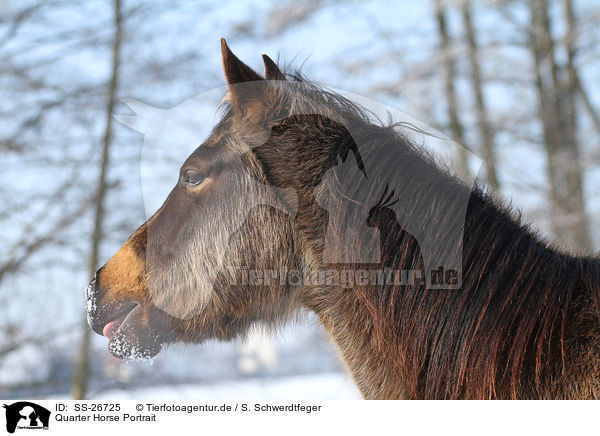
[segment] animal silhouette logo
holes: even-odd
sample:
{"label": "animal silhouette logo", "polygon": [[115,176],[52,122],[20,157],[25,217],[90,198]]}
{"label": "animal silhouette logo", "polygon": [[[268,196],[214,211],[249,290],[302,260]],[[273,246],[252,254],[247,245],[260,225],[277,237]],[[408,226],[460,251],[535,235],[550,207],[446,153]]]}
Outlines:
{"label": "animal silhouette logo", "polygon": [[[423,180],[427,171],[409,162],[398,162],[393,144],[385,145],[375,153],[362,149],[372,138],[364,138],[357,126],[324,107],[310,105],[310,114],[339,123],[346,139],[315,190],[315,199],[318,205],[329,214],[322,255],[324,264],[381,264],[382,249],[394,242],[411,240],[416,242],[415,260],[425,274],[427,287],[433,289],[457,288],[461,286],[462,268],[461,262],[463,227],[469,196],[435,184],[436,180]],[[254,179],[249,173],[231,182],[232,189],[244,187],[245,193],[241,202],[234,203],[235,196],[223,198],[211,211],[213,220],[222,223],[221,232],[211,232],[210,227],[202,227],[187,246],[181,248],[181,252],[199,249],[193,241],[212,241],[212,245],[203,262],[194,266],[196,279],[193,284],[164,275],[148,275],[149,294],[156,307],[179,319],[188,319],[200,313],[205,306],[218,274],[224,263],[231,236],[239,230],[251,210],[258,206],[270,206],[295,219],[298,211],[297,193],[292,188],[267,184]],[[135,100],[123,100],[135,115],[114,115],[116,120],[144,135],[140,173],[146,214],[150,218],[168,195],[163,187],[171,187],[176,180],[167,181],[179,173],[179,165],[195,150],[200,138],[209,136],[212,123],[197,121],[215,119],[214,105],[228,90],[224,88],[218,88],[168,109],[159,109]],[[270,138],[272,124],[266,124],[239,143],[250,150]],[[147,266],[164,258],[162,239],[149,237],[145,253]],[[376,203],[387,185],[395,197],[381,204]],[[435,280],[437,276],[451,271],[458,279],[451,282]],[[302,115],[302,110],[293,105],[285,116]],[[414,179],[428,189],[423,194],[409,187],[415,186]],[[287,89],[299,98],[309,98],[299,89]],[[237,168],[245,167],[241,151]],[[393,222],[396,226],[388,228],[386,222]],[[450,211],[444,218],[440,219],[446,209]],[[434,203],[428,202],[430,198],[439,199]],[[282,120],[274,115],[273,122]],[[382,239],[382,230],[388,235]],[[214,108],[208,113],[206,106]]]}
{"label": "animal silhouette logo", "polygon": [[462,191],[452,190],[430,177],[424,167],[414,159],[397,160],[395,145],[383,143],[377,150],[363,150],[361,138],[356,136],[357,150],[353,153],[337,157],[336,162],[325,174],[315,191],[315,198],[320,207],[329,212],[323,251],[323,262],[327,264],[372,264],[389,263],[392,259],[382,259],[383,253],[393,252],[394,247],[410,247],[410,255],[403,262],[407,269],[415,269],[423,272],[424,283],[428,289],[455,289],[461,286],[462,268],[461,258],[464,217],[466,213],[469,196]]}
{"label": "animal silhouette logo", "polygon": [[[391,251],[391,246],[405,246],[414,247],[411,256],[406,257],[405,263],[408,267],[413,268],[423,269],[424,263],[419,242],[413,235],[403,229],[397,219],[393,206],[399,202],[399,198],[395,196],[395,191],[390,189],[387,183],[378,201],[369,211],[366,224],[370,227],[377,227],[380,233],[380,249],[383,254]],[[386,266],[393,266],[393,259],[381,259]]]}
{"label": "animal silhouette logo", "polygon": [[35,403],[25,401],[21,401],[8,405],[4,405],[6,417],[6,429],[10,434],[14,433],[16,429],[48,429],[51,412],[45,408]]}
{"label": "animal silhouette logo", "polygon": [[369,200],[370,193],[363,182],[368,180],[361,160],[357,160],[352,153],[346,159],[338,158],[338,164],[327,172],[318,189],[323,194],[316,197],[317,201],[322,208],[330,212],[337,211],[344,216],[339,219],[333,219],[334,214],[330,213],[330,217],[325,237],[323,263],[340,263],[347,264],[380,263],[380,237],[378,229],[367,225],[367,220],[371,207]]}

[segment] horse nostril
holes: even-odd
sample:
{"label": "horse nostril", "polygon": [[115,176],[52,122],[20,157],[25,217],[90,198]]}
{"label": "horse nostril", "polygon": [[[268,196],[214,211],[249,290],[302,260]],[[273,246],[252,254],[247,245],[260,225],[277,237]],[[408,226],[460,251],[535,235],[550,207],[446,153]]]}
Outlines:
{"label": "horse nostril", "polygon": [[94,273],[94,275],[88,284],[86,288],[86,297],[89,301],[89,299],[92,295],[90,294],[97,294],[99,285],[98,282],[99,270]]}
{"label": "horse nostril", "polygon": [[87,286],[91,286],[90,287],[95,289],[95,288],[97,284],[98,274],[97,270]]}
{"label": "horse nostril", "polygon": [[88,321],[89,324],[92,325],[98,308],[99,274],[102,268],[97,270],[85,289],[85,294],[87,305],[86,305]]}

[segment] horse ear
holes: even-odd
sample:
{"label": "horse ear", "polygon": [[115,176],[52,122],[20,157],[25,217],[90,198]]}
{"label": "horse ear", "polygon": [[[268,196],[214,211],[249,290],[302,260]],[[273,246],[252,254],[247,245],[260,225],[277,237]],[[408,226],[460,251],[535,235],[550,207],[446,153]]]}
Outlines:
{"label": "horse ear", "polygon": [[224,72],[229,90],[228,95],[230,103],[236,115],[241,116],[247,115],[251,109],[251,103],[259,101],[262,88],[261,84],[249,85],[244,84],[247,82],[253,82],[264,81],[262,77],[252,69],[237,58],[230,50],[224,38],[221,41],[222,62]]}
{"label": "horse ear", "polygon": [[[221,45],[223,67],[229,90],[228,95],[228,100],[233,110],[234,115],[238,118],[255,125],[262,125],[265,119],[272,117],[281,103],[281,96],[279,92],[274,92],[271,86],[257,73],[237,58],[228,47],[226,41],[222,38]],[[263,55],[267,79],[274,80],[285,80],[285,76],[271,59]]]}
{"label": "horse ear", "polygon": [[269,57],[265,53],[262,56],[264,62],[265,72],[265,78],[268,80],[286,80],[285,75],[281,71],[275,62]]}
{"label": "horse ear", "polygon": [[263,78],[248,66],[238,59],[230,50],[224,38],[221,38],[221,44],[222,60],[224,72],[228,85],[232,85],[249,81],[254,81],[263,80]]}

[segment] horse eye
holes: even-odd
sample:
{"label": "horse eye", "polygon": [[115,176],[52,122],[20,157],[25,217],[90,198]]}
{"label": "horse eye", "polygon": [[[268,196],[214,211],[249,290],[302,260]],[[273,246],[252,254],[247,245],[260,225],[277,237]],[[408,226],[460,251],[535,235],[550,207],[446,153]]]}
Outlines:
{"label": "horse eye", "polygon": [[196,186],[200,184],[206,178],[203,175],[193,170],[186,170],[183,176],[183,181],[184,185],[189,186]]}

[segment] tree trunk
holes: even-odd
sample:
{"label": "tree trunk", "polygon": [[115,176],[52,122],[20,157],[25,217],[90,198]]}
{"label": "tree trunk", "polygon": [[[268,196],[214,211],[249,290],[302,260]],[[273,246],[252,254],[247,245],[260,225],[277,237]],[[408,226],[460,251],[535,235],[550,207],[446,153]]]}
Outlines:
{"label": "tree trunk", "polygon": [[440,0],[435,0],[435,12],[440,43],[440,51],[442,58],[442,62],[445,96],[446,96],[448,115],[450,123],[450,130],[454,140],[459,144],[458,152],[459,158],[457,172],[460,177],[466,181],[471,180],[468,162],[468,156],[467,151],[464,147],[464,140],[463,127],[459,119],[455,85],[455,68],[453,56],[450,49],[450,41],[444,8]]}
{"label": "tree trunk", "polygon": [[578,92],[578,75],[575,63],[575,43],[576,27],[572,0],[565,0],[564,5],[568,31],[566,44],[568,57],[567,62],[567,82],[563,87],[564,103],[562,114],[564,119],[566,138],[565,144],[567,159],[566,175],[567,183],[568,208],[567,212],[574,215],[574,242],[577,247],[587,251],[591,250],[591,242],[588,217],[586,211],[583,187],[583,170],[581,165],[580,152],[577,136],[576,96]]}
{"label": "tree trunk", "polygon": [[465,28],[467,43],[469,51],[469,57],[471,72],[471,82],[475,98],[477,122],[482,145],[483,156],[486,169],[486,179],[490,189],[494,192],[499,192],[499,184],[496,167],[496,160],[493,133],[488,120],[486,103],[484,96],[479,61],[479,52],[476,38],[471,16],[471,4],[469,0],[466,0],[462,6],[463,23]]}
{"label": "tree trunk", "polygon": [[583,172],[581,166],[576,132],[574,95],[577,89],[576,72],[574,62],[572,5],[566,0],[567,12],[566,12],[571,42],[567,41],[568,56],[566,78],[561,81],[561,72],[555,60],[554,44],[548,12],[548,0],[530,0],[531,12],[531,39],[530,43],[535,63],[536,85],[538,92],[540,115],[543,127],[544,148],[546,152],[550,185],[552,226],[555,237],[561,244],[583,250],[590,250],[590,242],[587,218],[583,193]]}
{"label": "tree trunk", "polygon": [[[108,99],[106,109],[106,121],[102,144],[103,148],[99,171],[99,177],[97,183],[97,194],[95,198],[95,219],[91,242],[91,248],[89,265],[90,277],[94,274],[98,267],[99,251],[102,237],[105,200],[107,189],[107,174],[110,163],[110,150],[112,142],[112,115],[115,105],[119,72],[122,26],[121,0],[114,0],[114,39],[112,49],[112,68],[108,92]],[[71,394],[74,399],[84,399],[87,392],[89,357],[89,349],[91,332],[86,320],[84,320],[83,329],[83,335],[76,364]]]}

